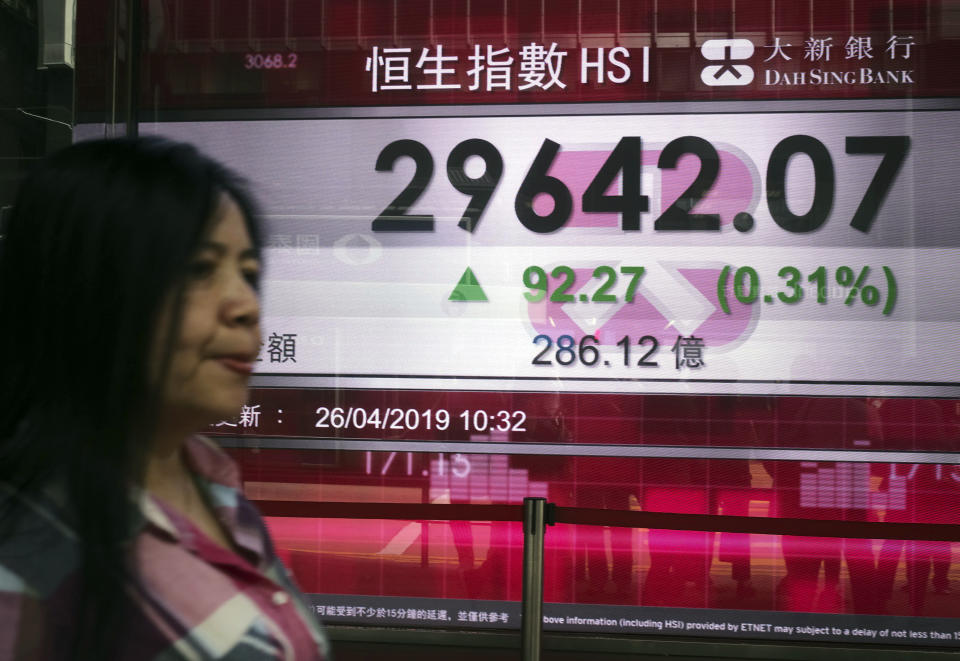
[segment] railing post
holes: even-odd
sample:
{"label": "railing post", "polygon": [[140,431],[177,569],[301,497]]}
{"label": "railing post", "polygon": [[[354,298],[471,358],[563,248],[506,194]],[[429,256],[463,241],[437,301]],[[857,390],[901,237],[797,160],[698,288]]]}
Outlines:
{"label": "railing post", "polygon": [[539,661],[541,648],[543,591],[544,551],[545,525],[553,525],[552,504],[548,504],[544,498],[529,498],[524,499],[523,512],[524,547],[521,635],[522,661]]}

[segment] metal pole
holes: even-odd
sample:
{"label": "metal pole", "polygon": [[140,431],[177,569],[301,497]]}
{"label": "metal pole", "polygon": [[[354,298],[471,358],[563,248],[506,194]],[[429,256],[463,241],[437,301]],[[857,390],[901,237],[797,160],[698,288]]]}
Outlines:
{"label": "metal pole", "polygon": [[523,509],[524,547],[521,634],[522,661],[539,661],[541,648],[543,591],[544,545],[547,505],[546,498],[524,498]]}

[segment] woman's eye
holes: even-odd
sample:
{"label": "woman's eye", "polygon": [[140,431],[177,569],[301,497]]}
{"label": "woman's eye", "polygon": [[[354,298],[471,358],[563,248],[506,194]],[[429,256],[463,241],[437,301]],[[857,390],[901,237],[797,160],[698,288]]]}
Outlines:
{"label": "woman's eye", "polygon": [[243,272],[243,277],[251,287],[255,289],[255,290],[259,288],[260,278],[260,272],[256,270],[249,270]]}
{"label": "woman's eye", "polygon": [[217,267],[216,262],[206,261],[197,261],[192,263],[189,268],[189,274],[192,279],[196,279],[198,280],[210,277],[215,271]]}

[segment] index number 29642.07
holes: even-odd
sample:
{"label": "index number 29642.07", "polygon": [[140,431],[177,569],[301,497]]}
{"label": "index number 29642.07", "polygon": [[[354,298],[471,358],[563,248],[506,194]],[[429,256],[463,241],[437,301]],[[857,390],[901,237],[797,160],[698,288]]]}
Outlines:
{"label": "index number 29642.07", "polygon": [[[815,137],[799,134],[786,137],[773,148],[768,159],[765,176],[768,210],[775,223],[787,232],[804,233],[819,229],[831,216],[837,184],[833,158],[826,146]],[[582,195],[579,206],[584,213],[619,213],[622,231],[641,231],[641,214],[649,212],[649,198],[641,191],[642,141],[639,136],[621,137]],[[720,231],[721,223],[717,213],[693,213],[696,206],[710,191],[720,175],[720,156],[711,142],[698,136],[681,136],[668,143],[659,154],[657,169],[674,170],[684,155],[695,155],[701,164],[693,183],[653,221],[655,231]],[[515,195],[514,208],[518,221],[532,232],[545,234],[562,230],[572,215],[574,200],[567,184],[548,173],[562,146],[545,138]],[[451,187],[470,198],[457,225],[472,234],[477,228],[501,180],[505,165],[500,151],[488,140],[473,138],[458,143],[447,157],[446,172]],[[434,215],[408,213],[431,183],[435,158],[423,143],[408,138],[389,143],[379,154],[374,169],[379,172],[392,172],[397,160],[406,157],[414,160],[415,171],[409,183],[372,222],[373,232],[434,232]],[[910,151],[910,136],[848,136],[845,140],[845,153],[853,157],[880,156],[875,172],[848,224],[862,233],[869,232]],[[807,212],[796,214],[787,203],[786,177],[794,156],[806,156],[814,168],[813,200]],[[473,178],[466,173],[465,163],[472,156],[484,161],[483,173]],[[533,206],[534,197],[545,195],[552,199],[552,209],[541,216]],[[606,194],[619,177],[619,194]]]}

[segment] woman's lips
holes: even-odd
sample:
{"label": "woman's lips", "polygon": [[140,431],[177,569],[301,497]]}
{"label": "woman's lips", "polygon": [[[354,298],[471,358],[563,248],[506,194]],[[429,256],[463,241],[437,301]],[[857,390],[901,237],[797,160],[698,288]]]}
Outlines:
{"label": "woman's lips", "polygon": [[217,359],[222,365],[235,372],[248,375],[253,371],[254,363],[244,359],[228,357],[222,357]]}

